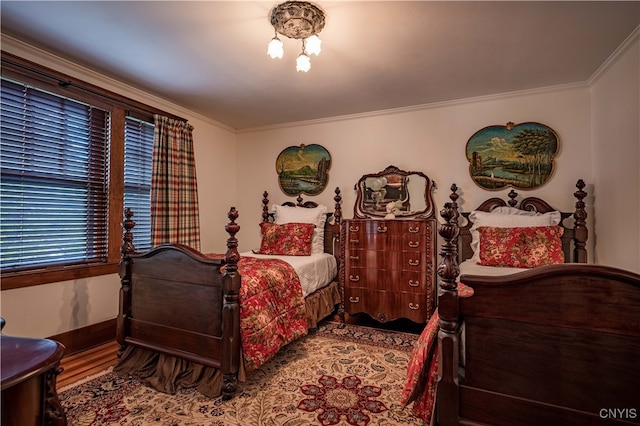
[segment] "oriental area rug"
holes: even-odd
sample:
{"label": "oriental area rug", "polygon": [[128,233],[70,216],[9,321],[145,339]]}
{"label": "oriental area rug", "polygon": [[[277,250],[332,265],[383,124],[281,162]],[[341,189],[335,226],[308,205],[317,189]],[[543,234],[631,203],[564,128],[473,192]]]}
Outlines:
{"label": "oriental area rug", "polygon": [[267,426],[338,425],[349,426],[422,425],[422,421],[413,416],[410,407],[403,408],[400,403],[402,390],[407,376],[407,362],[418,335],[350,325],[340,329],[334,321],[320,324],[318,330],[284,348],[270,361],[239,384],[237,394],[229,401],[208,398],[191,389],[182,390],[173,395],[158,392],[131,378],[123,378],[108,370],[94,377],[62,389],[59,394],[63,406],[67,412],[68,426],[111,425],[222,426],[235,425],[244,426],[263,425]]}

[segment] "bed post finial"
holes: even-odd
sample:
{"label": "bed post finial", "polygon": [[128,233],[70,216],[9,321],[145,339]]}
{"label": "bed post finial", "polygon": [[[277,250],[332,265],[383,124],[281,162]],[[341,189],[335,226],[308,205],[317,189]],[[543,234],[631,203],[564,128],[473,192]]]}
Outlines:
{"label": "bed post finial", "polygon": [[576,184],[577,191],[573,193],[577,200],[575,206],[575,210],[573,215],[574,219],[574,246],[573,261],[579,263],[587,263],[588,261],[587,257],[586,242],[588,238],[588,231],[586,225],[587,211],[586,213],[584,199],[588,194],[583,190],[586,186],[583,180],[579,179]]}
{"label": "bed post finial", "polygon": [[457,246],[456,242],[459,234],[459,226],[454,222],[458,217],[452,203],[446,203],[440,215],[446,221],[438,227],[439,234],[445,241],[442,246],[441,256],[442,260],[437,270],[440,280],[438,288],[438,310],[439,324],[437,354],[439,360],[438,365],[438,398],[446,399],[450,404],[443,405],[442,410],[438,414],[438,419],[441,425],[453,425],[458,424],[458,408],[459,384],[458,373],[460,344],[459,327],[459,303],[457,287],[457,278],[459,274],[459,268],[457,258]]}
{"label": "bed post finial", "polygon": [[449,189],[452,191],[449,197],[451,201],[451,204],[453,208],[457,208],[457,200],[459,197],[458,193],[457,195],[458,188],[456,184],[454,182]]}
{"label": "bed post finial", "polygon": [[235,235],[240,230],[240,226],[234,221],[240,216],[235,207],[231,207],[229,213],[227,215],[230,221],[225,227],[225,229],[229,235],[227,242],[227,251],[225,254],[224,259],[227,265],[226,269],[229,273],[230,267],[234,273],[237,269],[237,263],[240,258],[237,248],[238,246],[238,241]]}
{"label": "bed post finial", "polygon": [[223,292],[222,326],[223,332],[223,345],[230,345],[230,347],[223,347],[223,356],[221,362],[223,380],[221,392],[223,400],[228,400],[233,396],[237,388],[238,374],[240,363],[240,337],[239,333],[240,309],[238,300],[241,281],[241,277],[237,271],[240,258],[237,248],[238,242],[235,236],[241,227],[235,222],[239,215],[235,207],[231,207],[228,216],[230,222],[224,227],[229,235],[227,242],[227,251],[223,257],[226,264],[222,282]]}
{"label": "bed post finial", "polygon": [[262,216],[262,221],[264,222],[268,222],[269,220],[269,210],[268,206],[269,202],[268,196],[268,192],[265,190],[263,193],[263,198],[262,202],[263,206],[262,211],[263,209]]}
{"label": "bed post finial", "polygon": [[133,243],[133,235],[131,231],[136,226],[136,222],[132,220],[134,213],[130,208],[126,208],[124,212],[125,218],[122,223],[124,229],[123,238],[123,243],[121,248],[121,252],[123,255],[135,253],[135,247]]}
{"label": "bed post finial", "polygon": [[511,198],[506,202],[508,203],[510,207],[515,207],[517,203],[517,201],[516,199],[518,195],[516,191],[514,189],[510,189],[512,190],[508,193],[508,197]]}
{"label": "bed post finial", "polygon": [[341,192],[339,188],[340,187],[336,187],[334,193],[335,191],[334,202],[335,200],[334,222],[334,223],[339,224],[342,222],[341,202],[342,202]]}
{"label": "bed post finial", "polygon": [[457,203],[459,196],[457,193],[458,189],[457,185],[454,183],[450,186],[451,193],[449,197],[451,201],[451,207],[454,211],[455,212],[455,216],[451,219],[451,223],[458,224],[459,214],[460,216]]}

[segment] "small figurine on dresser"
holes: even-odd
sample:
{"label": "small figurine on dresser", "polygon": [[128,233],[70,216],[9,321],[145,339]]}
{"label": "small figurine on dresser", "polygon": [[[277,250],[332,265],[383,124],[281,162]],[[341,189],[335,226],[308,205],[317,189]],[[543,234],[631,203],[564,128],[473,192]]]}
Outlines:
{"label": "small figurine on dresser", "polygon": [[396,215],[400,214],[402,205],[402,201],[400,200],[396,200],[398,201],[392,201],[386,204],[386,211],[387,213],[384,218],[387,219],[395,219]]}

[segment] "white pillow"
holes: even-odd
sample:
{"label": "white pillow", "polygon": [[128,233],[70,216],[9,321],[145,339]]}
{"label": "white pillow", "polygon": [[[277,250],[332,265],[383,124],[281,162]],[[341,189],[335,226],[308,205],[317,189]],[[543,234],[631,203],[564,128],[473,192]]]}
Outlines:
{"label": "white pillow", "polygon": [[[507,206],[499,206],[501,207],[496,207],[488,214],[497,215],[503,214],[506,215],[533,216],[537,216],[548,215],[551,221],[556,220],[559,221],[551,226],[554,226],[558,224],[561,218],[560,212],[554,211],[543,214],[538,212],[518,209],[518,208]],[[486,213],[484,212],[477,212],[480,213]]]}
{"label": "white pillow", "polygon": [[272,210],[275,214],[275,224],[296,223],[311,223],[316,225],[312,238],[312,254],[320,253],[324,253],[324,230],[326,219],[327,207],[323,205],[313,208],[295,207],[274,205]]}
{"label": "white pillow", "polygon": [[561,220],[561,213],[557,211],[548,212],[543,214],[535,212],[521,210],[516,208],[506,206],[504,207],[496,207],[490,212],[474,211],[469,214],[469,219],[473,224],[470,229],[472,240],[470,245],[474,254],[471,259],[474,263],[479,262],[479,235],[477,228],[481,226],[486,226],[502,228],[524,227],[545,226],[555,226],[559,224]]}

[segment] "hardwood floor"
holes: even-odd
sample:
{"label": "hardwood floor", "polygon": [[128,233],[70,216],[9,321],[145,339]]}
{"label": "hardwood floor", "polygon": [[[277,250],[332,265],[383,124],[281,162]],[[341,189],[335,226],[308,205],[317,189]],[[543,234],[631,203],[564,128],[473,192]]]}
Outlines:
{"label": "hardwood floor", "polygon": [[62,359],[60,365],[64,370],[57,378],[57,390],[105,370],[110,367],[116,365],[118,345],[116,341],[107,343],[76,354],[71,355]]}
{"label": "hardwood floor", "polygon": [[[116,341],[107,343],[76,354],[71,355],[62,359],[61,366],[65,370],[57,377],[57,388],[59,389],[105,370],[117,364],[117,355],[118,345]],[[421,332],[426,324],[417,324],[410,321],[401,319],[383,324],[377,322],[364,313],[363,315],[347,316],[346,321],[347,323],[418,334]],[[333,321],[339,321],[338,317],[334,315]]]}

